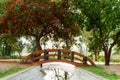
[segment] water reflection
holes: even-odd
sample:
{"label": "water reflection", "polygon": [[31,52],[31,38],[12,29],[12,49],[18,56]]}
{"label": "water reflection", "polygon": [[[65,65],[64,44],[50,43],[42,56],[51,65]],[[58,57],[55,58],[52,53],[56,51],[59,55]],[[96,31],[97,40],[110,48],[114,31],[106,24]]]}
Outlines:
{"label": "water reflection", "polygon": [[52,62],[50,63],[44,63],[42,67],[42,71],[44,71],[45,75],[43,78],[43,80],[79,80],[79,76],[78,78],[79,74],[78,76],[79,73],[74,69],[76,69],[74,65],[66,63],[58,62]]}

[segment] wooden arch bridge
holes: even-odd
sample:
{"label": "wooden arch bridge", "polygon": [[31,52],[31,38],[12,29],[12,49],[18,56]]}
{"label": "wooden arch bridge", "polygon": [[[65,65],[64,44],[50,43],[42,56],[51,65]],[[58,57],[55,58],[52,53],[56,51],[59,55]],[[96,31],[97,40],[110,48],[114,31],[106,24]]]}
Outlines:
{"label": "wooden arch bridge", "polygon": [[95,66],[95,63],[93,61],[82,54],[72,51],[63,49],[47,49],[45,50],[40,50],[36,52],[34,52],[28,55],[24,58],[23,57],[22,63],[32,63],[34,65],[40,65],[44,63],[51,62],[63,62],[75,65],[75,66],[86,65],[86,66],[89,65]]}

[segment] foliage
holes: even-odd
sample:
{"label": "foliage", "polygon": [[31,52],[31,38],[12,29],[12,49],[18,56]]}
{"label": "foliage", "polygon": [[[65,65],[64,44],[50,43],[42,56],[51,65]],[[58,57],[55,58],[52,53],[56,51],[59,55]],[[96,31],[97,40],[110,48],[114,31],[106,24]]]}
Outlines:
{"label": "foliage", "polygon": [[73,13],[70,9],[69,2],[68,0],[64,1],[65,0],[59,0],[59,3],[58,1],[50,0],[19,0],[15,1],[12,1],[10,5],[5,9],[5,12],[1,21],[0,34],[13,34],[15,36],[20,36],[27,35],[35,37],[36,41],[36,47],[40,48],[39,47],[40,39],[43,37],[47,38],[48,36],[54,38],[54,40],[57,40],[59,38],[65,39],[70,41],[79,31],[77,23]]}
{"label": "foliage", "polygon": [[10,56],[12,51],[10,44],[11,44],[12,40],[11,35],[0,35],[0,51],[3,57],[4,56],[7,55],[5,56]]}
{"label": "foliage", "polygon": [[10,56],[8,57],[13,57],[11,56],[14,52],[15,53],[16,50],[19,54],[19,56],[20,56],[23,49],[25,45],[24,45],[22,41],[16,39],[20,39],[15,37],[14,36],[13,38],[11,34],[7,35],[0,35],[0,50],[2,58],[5,57],[3,58]]}
{"label": "foliage", "polygon": [[[120,14],[119,16],[120,10],[120,1],[118,0],[110,1],[112,0],[73,0],[74,2],[74,9],[75,7],[76,11],[79,11],[78,16],[79,14],[78,19],[79,24],[81,27],[81,29],[86,29],[88,31],[92,31],[92,40],[95,41],[96,44],[95,45],[92,41],[91,44],[94,46],[98,43],[98,45],[100,44],[100,49],[102,48],[103,51],[104,51],[105,55],[105,65],[109,65],[110,58],[112,50],[112,49],[120,40]],[[101,48],[101,44],[102,46]],[[96,48],[92,48],[94,49]]]}
{"label": "foliage", "polygon": [[3,12],[4,14],[4,8],[9,2],[10,1],[6,2],[6,0],[0,0],[0,17],[1,19]]}
{"label": "foliage", "polygon": [[118,76],[114,73],[108,74],[110,73],[105,72],[105,70],[101,67],[97,67],[99,66],[95,67],[82,67],[85,69],[91,72],[101,76],[110,80],[119,80],[120,78],[120,76]]}
{"label": "foliage", "polygon": [[[73,23],[71,19],[73,18],[69,16],[72,16],[72,14],[67,10],[68,8],[67,4],[64,3],[60,5],[59,3],[58,7],[56,3],[53,3],[44,1],[36,0],[24,1],[20,0],[20,1],[16,3],[17,2],[15,2],[8,7],[11,8],[7,10],[7,14],[5,15],[3,19],[4,19],[2,24],[4,27],[5,28],[3,32],[8,33],[13,33],[14,35],[18,35],[18,34],[20,35],[25,34],[35,36],[46,36],[44,35],[54,32],[54,34],[57,30],[57,33],[61,33],[59,32],[62,28],[62,31],[66,31],[66,35],[67,34],[69,30],[68,31],[64,30],[68,27],[69,28],[70,26],[69,25],[74,25],[71,27],[73,27],[72,29],[75,27],[73,26],[75,25],[71,23]],[[59,27],[60,26],[62,27]]]}

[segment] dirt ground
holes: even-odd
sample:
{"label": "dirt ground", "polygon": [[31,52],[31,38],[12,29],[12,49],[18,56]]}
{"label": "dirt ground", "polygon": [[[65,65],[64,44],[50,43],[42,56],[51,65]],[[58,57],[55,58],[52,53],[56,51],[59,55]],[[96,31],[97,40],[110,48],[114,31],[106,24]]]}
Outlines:
{"label": "dirt ground", "polygon": [[[1,61],[0,59],[0,71],[5,71],[13,67],[18,66],[22,67],[31,66],[31,65],[20,64],[18,61],[10,60],[12,61]],[[102,66],[105,70],[106,71],[109,73],[113,73],[119,75],[120,77],[120,65],[111,65],[109,66]]]}
{"label": "dirt ground", "polygon": [[12,60],[8,61],[7,60],[3,61],[4,60],[0,60],[0,71],[4,72],[5,71],[6,71],[11,68],[19,66],[20,67],[28,67],[32,65],[20,64],[20,62]]}
{"label": "dirt ground", "polygon": [[106,71],[111,74],[111,73],[114,74],[119,75],[120,77],[120,65],[112,65],[108,66],[103,66],[105,70]]}

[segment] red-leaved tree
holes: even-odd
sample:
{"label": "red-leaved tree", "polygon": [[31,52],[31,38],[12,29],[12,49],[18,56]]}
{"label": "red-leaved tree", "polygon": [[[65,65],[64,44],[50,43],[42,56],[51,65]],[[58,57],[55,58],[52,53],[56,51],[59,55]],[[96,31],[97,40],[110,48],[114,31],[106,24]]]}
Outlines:
{"label": "red-leaved tree", "polygon": [[59,3],[54,1],[48,0],[11,0],[10,4],[6,7],[2,18],[1,17],[0,26],[0,34],[11,34],[15,36],[13,37],[20,37],[24,35],[33,36],[36,40],[36,50],[41,50],[40,41],[42,37],[46,37],[52,35],[52,37],[65,39],[66,40],[68,41],[72,40],[73,36],[75,36],[79,31],[76,20],[74,18],[74,14],[70,9],[69,1],[68,0],[64,0],[60,2]]}

